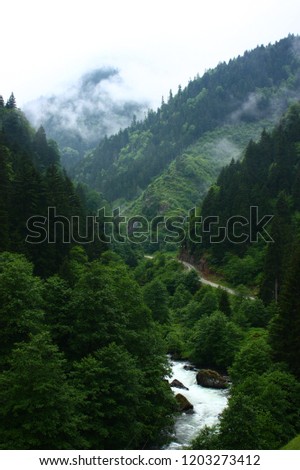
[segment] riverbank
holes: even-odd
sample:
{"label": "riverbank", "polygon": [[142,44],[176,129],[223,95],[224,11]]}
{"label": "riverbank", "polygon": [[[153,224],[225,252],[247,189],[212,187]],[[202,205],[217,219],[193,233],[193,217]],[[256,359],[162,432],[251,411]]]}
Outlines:
{"label": "riverbank", "polygon": [[177,388],[171,388],[175,394],[181,392],[193,406],[193,413],[182,413],[177,416],[174,429],[174,434],[171,442],[166,449],[179,449],[189,445],[192,440],[204,426],[217,424],[220,414],[227,405],[228,395],[228,390],[218,390],[209,388],[205,388],[197,384],[196,379],[196,370],[188,370],[183,367],[191,364],[187,361],[178,361],[170,359],[170,363],[172,370],[171,382],[175,379],[179,380],[189,390],[181,390]]}

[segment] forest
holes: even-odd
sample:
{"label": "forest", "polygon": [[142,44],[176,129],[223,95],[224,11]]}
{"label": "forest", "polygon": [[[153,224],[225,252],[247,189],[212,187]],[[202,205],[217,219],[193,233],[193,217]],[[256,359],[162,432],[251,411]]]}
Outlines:
{"label": "forest", "polygon": [[124,261],[104,244],[96,243],[84,250],[82,246],[64,243],[58,238],[55,244],[46,243],[29,245],[25,242],[27,218],[34,214],[44,214],[49,205],[57,207],[60,214],[66,217],[76,214],[80,216],[88,211],[84,201],[88,200],[79,188],[75,188],[60,166],[58,153],[54,143],[47,140],[42,128],[35,133],[12,99],[0,108],[1,133],[0,137],[1,175],[0,211],[1,217],[0,291],[1,305],[0,326],[1,335],[0,416],[0,449],[124,449],[156,447],[165,440],[175,409],[173,396],[164,379],[168,366],[163,342],[149,310],[144,302],[142,293]]}
{"label": "forest", "polygon": [[[243,448],[246,444],[256,448],[279,448],[283,443],[279,436],[295,425],[294,434],[299,426],[299,357],[300,353],[299,306],[299,258],[300,250],[299,227],[299,180],[300,104],[291,106],[278,125],[270,134],[263,130],[259,143],[249,142],[243,161],[234,161],[222,170],[215,185],[211,188],[203,202],[200,212],[204,215],[219,215],[221,227],[234,213],[244,217],[251,206],[257,206],[263,214],[274,214],[269,229],[273,242],[266,243],[259,235],[256,242],[231,243],[225,240],[222,244],[212,243],[204,231],[202,244],[187,243],[182,249],[182,253],[187,253],[195,263],[206,257],[210,266],[232,285],[237,285],[257,294],[257,300],[246,300],[243,308],[232,313],[231,319],[248,332],[248,341],[242,342],[239,350],[227,365],[233,382],[228,408],[224,411],[217,429],[204,429],[194,444],[195,448],[228,448]],[[296,394],[288,399],[293,408],[287,411],[284,395],[291,385],[290,391]],[[236,436],[232,431],[240,419],[244,419],[244,424]],[[277,425],[275,416],[279,416],[281,407],[289,421],[284,424],[283,415]],[[241,233],[234,233],[238,238]],[[253,429],[257,430],[254,436]]]}
{"label": "forest", "polygon": [[[151,198],[147,191],[148,185],[168,170],[170,164],[176,162],[179,176],[188,176],[184,180],[185,190],[174,179],[174,187],[185,194],[193,180],[198,176],[195,186],[196,190],[204,192],[212,182],[212,178],[207,176],[207,168],[194,168],[202,158],[214,178],[223,165],[230,162],[230,152],[226,151],[229,141],[231,152],[238,149],[241,153],[251,138],[258,138],[263,126],[273,126],[290,102],[299,96],[300,83],[299,78],[300,62],[297,52],[299,38],[292,35],[272,45],[259,47],[225,63],[221,63],[215,68],[191,80],[185,88],[179,87],[176,95],[170,91],[157,110],[149,110],[145,118],[140,120],[133,119],[132,125],[115,134],[101,140],[98,146],[71,170],[70,174],[78,180],[103,193],[110,202],[124,198],[128,201],[140,196],[146,198],[142,208],[149,212],[149,204],[154,214],[161,212],[165,198],[170,205],[173,197],[168,195],[168,191],[161,186]],[[207,140],[197,147],[196,143],[207,135]],[[205,147],[211,140],[214,144],[209,152]],[[189,204],[197,202],[197,194],[189,200]],[[210,135],[215,131],[220,131],[220,136]],[[163,186],[169,186],[166,177]],[[259,130],[254,126],[259,122]],[[222,145],[224,138],[227,146]],[[218,163],[218,158],[224,161]]]}
{"label": "forest", "polygon": [[[179,410],[169,383],[170,371],[169,357],[189,360],[197,369],[205,369],[228,379],[228,403],[216,425],[202,427],[190,445],[190,449],[280,449],[288,445],[297,447],[300,430],[300,231],[300,104],[296,97],[299,84],[299,59],[291,53],[291,44],[300,38],[288,37],[272,46],[260,47],[195,79],[155,111],[111,137],[105,137],[79,167],[77,162],[69,176],[60,161],[60,150],[56,142],[47,136],[43,126],[34,129],[18,106],[12,93],[6,102],[0,98],[0,449],[161,449],[169,444]],[[147,196],[168,189],[173,192],[175,184],[194,184],[187,199],[185,190],[181,193],[183,210],[193,200],[197,211],[186,223],[189,232],[179,247],[155,246],[156,252],[143,244],[107,242],[103,219],[98,221],[102,236],[92,243],[78,243],[69,232],[84,234],[99,208],[113,209],[113,200],[123,199],[132,214],[139,207],[149,218],[160,212],[159,201],[154,206]],[[28,243],[29,220],[34,216],[47,220],[49,207],[56,208],[58,216],[55,244],[51,242],[55,225],[49,223],[46,239],[39,243]],[[242,151],[227,146],[225,159],[214,150],[215,166],[211,166],[209,142],[215,135],[234,136],[240,147],[247,141]],[[211,231],[200,228],[201,243],[195,243],[196,219],[217,217],[220,225],[210,224]],[[244,230],[251,206],[257,208],[258,219],[245,238]],[[221,286],[231,286],[233,291],[208,286],[198,280],[200,271]],[[254,91],[258,97],[253,108],[244,109],[243,104]],[[211,242],[223,226],[229,228],[222,243]],[[258,221],[270,215],[266,229],[269,237],[263,237]],[[223,123],[238,110],[242,112],[235,124]],[[178,197],[175,210],[178,214],[182,206]],[[237,216],[238,223],[229,225],[227,221]],[[196,269],[185,269],[184,260]],[[72,220],[67,226],[61,220]],[[206,184],[201,178],[206,173]]]}

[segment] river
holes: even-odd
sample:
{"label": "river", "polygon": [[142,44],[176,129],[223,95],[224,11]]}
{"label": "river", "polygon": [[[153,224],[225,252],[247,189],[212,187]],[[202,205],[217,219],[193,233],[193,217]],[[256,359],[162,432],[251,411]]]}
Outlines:
{"label": "river", "polygon": [[188,445],[191,441],[205,425],[212,425],[218,423],[219,415],[227,405],[228,391],[224,390],[210,389],[197,385],[196,380],[196,371],[185,370],[183,365],[189,365],[188,361],[178,361],[170,360],[172,371],[172,375],[169,381],[177,379],[190,390],[182,390],[178,388],[171,388],[175,394],[180,393],[186,397],[194,407],[194,414],[188,414],[182,413],[176,418],[175,427],[175,434],[172,441],[166,449],[178,449]]}

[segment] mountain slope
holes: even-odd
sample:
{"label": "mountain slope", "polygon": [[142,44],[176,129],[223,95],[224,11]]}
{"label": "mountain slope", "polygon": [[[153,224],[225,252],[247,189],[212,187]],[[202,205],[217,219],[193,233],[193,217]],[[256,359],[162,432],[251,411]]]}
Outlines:
{"label": "mountain slope", "polygon": [[82,159],[86,151],[93,149],[105,135],[110,135],[129,125],[132,121],[134,115],[141,115],[146,108],[146,104],[127,97],[124,84],[118,70],[113,68],[98,68],[87,73],[61,93],[48,97],[41,97],[34,101],[27,103],[24,108],[26,114],[35,127],[42,125],[45,129],[47,135],[58,143],[62,156],[62,163],[71,175],[73,166]]}
{"label": "mountain slope", "polygon": [[186,216],[189,210],[202,201],[209,187],[216,179],[223,166],[232,160],[240,157],[250,139],[259,139],[262,127],[272,128],[273,121],[264,120],[257,123],[242,123],[238,125],[226,125],[215,130],[204,134],[201,138],[191,145],[180,155],[176,157],[160,175],[155,178],[137,198],[123,208],[126,213],[133,215],[142,214],[150,218],[163,214],[169,216]]}
{"label": "mountain slope", "polygon": [[[264,302],[277,301],[285,273],[288,268],[290,256],[290,248],[299,232],[299,222],[300,200],[299,192],[300,172],[300,102],[292,105],[272,132],[263,131],[258,143],[252,141],[248,144],[243,161],[232,162],[222,170],[215,185],[211,187],[201,206],[202,221],[211,216],[218,217],[218,224],[212,225],[207,233],[203,231],[201,240],[191,236],[186,241],[185,248],[196,264],[204,257],[208,257],[214,265],[231,283],[246,284],[251,286],[258,285]],[[226,234],[221,242],[216,240],[220,233],[220,227],[227,227]],[[237,225],[227,223],[237,217]],[[265,220],[265,225],[258,225],[261,220]]]}
{"label": "mountain slope", "polygon": [[[45,277],[57,272],[62,267],[75,243],[76,233],[82,226],[88,213],[87,198],[80,188],[76,188],[60,166],[59,155],[57,148],[52,141],[48,141],[44,132],[41,128],[36,132],[32,128],[22,112],[16,108],[15,102],[11,105],[4,106],[2,99],[0,102],[0,251],[9,251],[24,254],[34,265],[36,273]],[[96,242],[92,248],[86,247],[88,254],[92,250],[104,251],[104,244]],[[63,228],[57,228],[56,218],[64,218]],[[50,215],[51,208],[56,210]]]}
{"label": "mountain slope", "polygon": [[[290,36],[272,45],[259,47],[241,57],[231,60],[228,64],[222,63],[212,70],[207,71],[203,76],[190,81],[187,87],[182,90],[180,86],[178,92],[174,97],[171,92],[167,103],[163,102],[160,108],[155,112],[150,110],[145,120],[133,123],[130,127],[100,142],[99,146],[84,159],[75,169],[76,178],[103,193],[108,200],[113,201],[121,199],[132,200],[139,196],[156,177],[161,176],[165,180],[174,169],[168,166],[177,159],[185,160],[184,154],[190,152],[191,146],[201,146],[206,135],[216,130],[224,132],[224,126],[228,126],[232,129],[241,125],[257,123],[260,127],[273,125],[291,101],[296,100],[300,93],[300,61],[299,57],[300,41],[299,37]],[[209,175],[204,174],[202,179],[190,184],[202,192],[220,168],[210,159]],[[240,145],[241,150],[249,137],[257,138],[257,127],[252,135],[250,131]],[[198,167],[202,165],[201,161],[204,151],[197,151],[199,158]],[[162,199],[157,205],[166,205]],[[174,192],[178,191],[174,182]],[[230,144],[236,145],[234,140]]]}

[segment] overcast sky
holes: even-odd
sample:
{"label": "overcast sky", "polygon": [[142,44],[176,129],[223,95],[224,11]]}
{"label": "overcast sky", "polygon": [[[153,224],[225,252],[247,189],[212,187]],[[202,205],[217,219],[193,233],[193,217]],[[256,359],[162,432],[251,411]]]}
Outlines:
{"label": "overcast sky", "polygon": [[15,94],[18,106],[41,95],[47,95],[60,92],[83,74],[90,70],[104,66],[119,67],[123,86],[116,86],[115,93],[125,98],[146,99],[154,106],[159,105],[163,94],[166,98],[171,88],[175,93],[180,83],[184,88],[189,79],[218,64],[262,44],[272,43],[292,33],[300,35],[300,4],[299,0],[114,0],[2,0],[1,7],[0,42],[1,46],[0,92],[6,100],[11,92]]}

